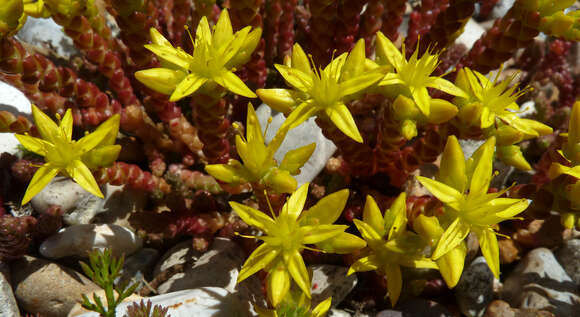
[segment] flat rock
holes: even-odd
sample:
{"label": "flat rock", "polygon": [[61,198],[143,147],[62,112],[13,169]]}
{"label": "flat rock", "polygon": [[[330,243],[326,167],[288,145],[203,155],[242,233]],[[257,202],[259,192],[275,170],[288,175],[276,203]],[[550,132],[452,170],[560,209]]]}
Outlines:
{"label": "flat rock", "polygon": [[580,240],[576,239],[572,239],[565,242],[563,246],[556,252],[556,256],[559,262],[562,266],[566,272],[577,285],[580,285]]}
{"label": "flat rock", "polygon": [[115,256],[119,256],[123,254],[127,256],[139,250],[142,246],[142,239],[128,229],[118,225],[110,224],[96,225],[98,224],[81,224],[68,227],[61,230],[56,234],[46,239],[40,246],[40,253],[47,258],[59,258],[67,256],[72,256],[87,257],[88,253],[95,249],[101,249],[110,248]]}
{"label": "flat rock", "polygon": [[[284,141],[276,153],[275,158],[277,162],[281,162],[285,154],[289,151],[312,143],[316,143],[316,149],[310,158],[301,169],[301,173],[295,176],[299,186],[314,179],[323,168],[328,160],[337,149],[333,142],[324,137],[321,130],[315,122],[315,118],[310,118],[303,123],[289,131]],[[256,111],[261,126],[264,130],[267,124],[268,118],[272,117],[272,121],[269,126],[265,139],[268,144],[275,135],[279,128],[285,120],[284,115],[273,110],[268,105],[261,105]]]}
{"label": "flat rock", "polygon": [[200,255],[191,249],[191,241],[186,248],[185,244],[178,245],[164,256],[164,258],[155,270],[156,274],[176,264],[185,264],[184,272],[173,275],[165,282],[160,285],[157,290],[160,294],[201,287],[220,287],[232,292],[238,292],[239,297],[262,306],[265,305],[265,300],[262,295],[261,288],[261,284],[257,276],[253,276],[245,280],[241,284],[237,285],[237,279],[240,269],[246,258],[244,253],[237,244],[228,239],[222,238],[216,238],[208,251]]}
{"label": "flat rock", "polygon": [[544,310],[530,309],[518,309],[510,307],[509,303],[501,300],[493,300],[488,307],[484,316],[485,317],[554,317],[553,313]]}
{"label": "flat rock", "polygon": [[375,316],[378,317],[404,317],[403,312],[389,309],[381,311]]}
{"label": "flat rock", "polygon": [[123,268],[121,272],[121,276],[119,278],[119,282],[126,282],[132,284],[137,282],[140,286],[136,289],[139,290],[147,279],[150,274],[156,261],[159,256],[159,252],[155,249],[151,248],[143,248],[125,259]]}
{"label": "flat rock", "polygon": [[0,272],[0,316],[7,317],[19,317],[20,315],[18,307],[10,283],[6,278],[4,274]]}
{"label": "flat rock", "polygon": [[[169,308],[167,313],[173,317],[209,316],[214,317],[244,317],[249,316],[249,307],[248,303],[240,301],[236,295],[229,292],[225,289],[217,287],[204,287],[200,288],[192,289],[169,293],[148,298],[146,299],[151,301],[153,306],[158,305]],[[120,303],[116,310],[116,316],[123,316],[127,311],[127,307],[133,304],[133,302]],[[97,313],[92,312],[78,315],[80,317],[99,317]]]}
{"label": "flat rock", "polygon": [[545,248],[538,248],[529,252],[509,275],[505,281],[501,296],[505,300],[513,307],[528,309],[537,309],[550,311],[557,316],[572,316],[580,310],[580,298],[577,293],[579,288],[566,273],[560,265],[550,250]]}
{"label": "flat rock", "polygon": [[490,16],[490,19],[496,19],[505,16],[508,11],[513,5],[515,1],[516,0],[501,0],[496,3],[496,4],[493,9]]}
{"label": "flat rock", "polygon": [[101,190],[104,194],[104,198],[100,198],[91,194],[84,189],[70,178],[62,177],[56,177],[37,195],[31,200],[31,204],[36,211],[41,213],[47,210],[51,205],[59,205],[64,212],[63,216],[63,220],[67,225],[86,224],[91,223],[96,215],[106,213],[101,217],[100,222],[110,223],[119,222],[123,225],[128,225],[127,219],[131,213],[141,210],[146,200],[145,196],[141,193],[123,186],[107,185],[101,186]]}
{"label": "flat rock", "polygon": [[462,313],[470,317],[482,317],[488,305],[493,299],[493,288],[494,276],[488,266],[484,257],[480,256],[475,259],[470,265],[466,267],[455,289],[455,293],[459,307]]}
{"label": "flat rock", "polygon": [[[81,315],[92,312],[82,307],[80,302],[77,302],[70,311],[66,317],[72,317]],[[95,296],[99,297],[103,303],[106,303],[106,297],[105,292],[102,288],[97,291],[93,292],[89,294],[86,294],[92,303]],[[125,299],[121,302],[132,302],[139,301],[144,298],[136,294],[132,294]],[[119,295],[115,291],[115,296]]]}
{"label": "flat rock", "polygon": [[351,314],[343,310],[333,308],[329,310],[327,317],[351,317]]}
{"label": "flat rock", "polygon": [[20,307],[24,310],[30,313],[39,313],[43,316],[48,317],[61,317],[66,316],[72,308],[81,298],[81,294],[90,293],[100,288],[83,275],[73,270],[45,260],[28,256],[11,263],[12,278],[12,283],[15,295]]}
{"label": "flat rock", "polygon": [[19,38],[28,43],[54,52],[60,56],[69,58],[74,55],[79,55],[78,51],[74,45],[72,39],[65,34],[64,33],[61,26],[57,24],[50,17],[49,19],[28,17],[26,22],[22,28],[17,34]]}
{"label": "flat rock", "polygon": [[484,28],[477,23],[473,18],[470,18],[466,24],[464,30],[458,38],[457,38],[455,43],[459,43],[465,45],[469,50],[473,45],[481,36],[485,32]]}
{"label": "flat rock", "polygon": [[[31,120],[31,103],[21,91],[14,87],[4,82],[0,81],[0,111],[7,111],[17,116],[21,115]],[[11,154],[15,154],[19,152],[18,148],[19,142],[14,135],[14,133],[0,133],[0,153],[7,152]]]}
{"label": "flat rock", "polygon": [[312,273],[311,293],[312,297],[312,307],[314,307],[329,297],[332,297],[332,307],[335,307],[341,303],[344,299],[354,288],[357,284],[358,280],[355,274],[348,276],[346,274],[349,268],[333,265],[311,265]]}

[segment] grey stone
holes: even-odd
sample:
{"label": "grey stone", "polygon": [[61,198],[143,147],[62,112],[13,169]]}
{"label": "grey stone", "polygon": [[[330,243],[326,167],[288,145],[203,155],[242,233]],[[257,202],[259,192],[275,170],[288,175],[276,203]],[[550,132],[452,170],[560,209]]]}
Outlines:
{"label": "grey stone", "polygon": [[496,19],[505,16],[508,11],[513,5],[515,1],[516,0],[500,0],[494,7],[491,13],[490,19]]}
{"label": "grey stone", "polygon": [[474,152],[483,144],[485,143],[485,140],[480,140],[462,139],[457,140],[459,141],[461,148],[464,154],[464,156],[466,160],[471,157]]}
{"label": "grey stone", "polygon": [[119,282],[126,282],[131,284],[136,283],[140,285],[137,290],[143,286],[143,282],[147,279],[145,277],[149,275],[160,253],[156,249],[150,248],[143,248],[125,259],[124,265],[119,278]]}
{"label": "grey stone", "polygon": [[335,307],[341,303],[344,299],[354,288],[357,284],[358,280],[355,274],[348,276],[346,275],[348,268],[342,266],[330,265],[311,265],[312,273],[311,293],[312,297],[312,307],[314,307],[329,297],[332,297],[332,307]]}
{"label": "grey stone", "polygon": [[123,254],[127,256],[139,250],[142,246],[142,239],[128,229],[118,225],[110,224],[96,225],[98,224],[81,224],[68,227],[61,230],[56,234],[46,239],[40,246],[40,253],[47,258],[59,258],[67,256],[72,256],[87,257],[89,252],[95,249],[101,249],[110,248],[115,256],[119,256]]}
{"label": "grey stone", "polygon": [[580,298],[578,295],[578,287],[566,273],[557,261],[551,251],[545,248],[538,248],[529,252],[520,262],[505,280],[501,295],[512,307],[547,310],[553,313],[557,316],[573,316],[576,312],[580,311]]}
{"label": "grey stone", "polygon": [[378,317],[404,317],[402,312],[400,311],[393,310],[389,309],[381,311],[375,316]]}
{"label": "grey stone", "polygon": [[351,317],[351,314],[343,310],[333,308],[329,310],[328,315],[327,317]]}
{"label": "grey stone", "polygon": [[485,32],[484,28],[480,26],[477,22],[470,18],[466,24],[464,30],[458,38],[457,38],[455,43],[465,45],[469,50],[473,45],[481,36]]}
{"label": "grey stone", "polygon": [[559,262],[562,266],[566,272],[577,285],[580,285],[580,240],[576,239],[572,239],[565,242],[563,246],[556,252],[556,256]]}
{"label": "grey stone", "polygon": [[12,276],[12,282],[16,298],[21,308],[30,313],[39,313],[46,317],[62,317],[67,315],[77,301],[81,300],[81,294],[90,293],[98,290],[100,288],[83,275],[73,270],[45,260],[28,256],[19,260],[12,262],[11,266]]}
{"label": "grey stone", "polygon": [[[18,89],[4,82],[0,81],[0,111],[7,111],[17,116],[21,115],[30,119],[31,119],[31,103]],[[19,152],[18,148],[19,142],[14,135],[14,133],[0,133],[0,153],[7,152],[11,154],[16,154]]]}
{"label": "grey stone", "polygon": [[[236,295],[229,292],[225,289],[216,287],[201,287],[203,288],[190,289],[147,298],[144,300],[150,300],[153,305],[159,305],[163,307],[168,307],[168,314],[172,317],[189,317],[193,316],[208,317],[244,317],[249,316],[249,303],[240,301]],[[123,316],[127,311],[127,307],[133,304],[133,302],[122,303],[116,308],[116,316]],[[78,315],[80,317],[99,317],[97,313],[92,312]]]}
{"label": "grey stone", "polygon": [[[297,127],[289,131],[284,141],[276,153],[275,158],[277,162],[281,162],[285,154],[289,151],[312,143],[316,143],[316,149],[310,158],[301,169],[301,173],[295,176],[299,186],[314,179],[323,168],[328,160],[337,149],[333,142],[324,137],[321,130],[315,123],[315,118],[310,118]],[[277,113],[266,105],[261,105],[256,111],[258,117],[263,130],[266,127],[268,118],[272,117],[273,119],[266,134],[266,142],[270,142],[285,119],[283,113]]]}
{"label": "grey stone", "polygon": [[199,258],[203,253],[192,248],[192,240],[188,240],[179,243],[175,245],[166,252],[157,263],[154,269],[153,273],[154,277],[160,274],[170,268],[176,265],[180,265],[185,264],[189,262],[192,264],[199,259]]}
{"label": "grey stone", "polygon": [[466,267],[455,289],[455,293],[459,307],[462,313],[470,317],[482,317],[488,305],[493,299],[493,289],[494,277],[484,257],[480,256],[475,259],[470,265]]}
{"label": "grey stone", "polygon": [[4,274],[0,272],[0,316],[7,317],[19,317],[20,315],[18,307],[9,281]]}
{"label": "grey stone", "polygon": [[26,22],[22,28],[17,34],[18,37],[24,41],[35,46],[40,47],[53,52],[63,57],[68,58],[72,56],[79,55],[79,52],[74,45],[72,39],[65,34],[64,33],[61,26],[57,24],[50,18],[47,19],[28,17]]}

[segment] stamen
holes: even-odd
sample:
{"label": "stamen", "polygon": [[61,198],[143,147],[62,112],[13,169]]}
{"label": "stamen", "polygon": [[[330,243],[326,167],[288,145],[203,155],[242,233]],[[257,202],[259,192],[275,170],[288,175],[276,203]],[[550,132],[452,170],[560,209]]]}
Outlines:
{"label": "stamen", "polygon": [[231,125],[234,130],[242,139],[246,144],[247,142],[242,132],[242,129],[240,125],[236,122],[235,122]]}
{"label": "stamen", "polygon": [[273,120],[274,119],[270,116],[268,119],[263,135],[263,138],[266,139],[266,135],[269,128]]}
{"label": "stamen", "polygon": [[271,205],[268,194],[266,189],[264,189],[264,194],[270,211],[271,215],[274,220],[276,220],[276,216]]}
{"label": "stamen", "polygon": [[191,33],[187,24],[186,26],[185,24],[184,28],[186,32],[187,32],[190,39],[193,47],[195,47],[195,42]]}

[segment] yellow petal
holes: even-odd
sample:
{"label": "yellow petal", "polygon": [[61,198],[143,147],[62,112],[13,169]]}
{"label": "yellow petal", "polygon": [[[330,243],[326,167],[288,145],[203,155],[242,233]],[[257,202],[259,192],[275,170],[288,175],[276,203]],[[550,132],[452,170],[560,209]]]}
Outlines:
{"label": "yellow petal", "polygon": [[345,63],[343,67],[341,76],[340,81],[345,81],[357,77],[364,72],[364,63],[366,58],[365,53],[365,44],[364,39],[359,39],[351,51],[346,59]]}
{"label": "yellow petal", "polygon": [[376,47],[377,61],[383,64],[387,62],[398,70],[402,69],[405,62],[403,55],[401,53],[395,46],[383,33],[379,31],[376,35],[377,46]]}
{"label": "yellow petal", "polygon": [[441,274],[449,288],[452,288],[456,286],[462,274],[464,266],[467,249],[465,243],[461,243],[456,247],[448,252],[437,260],[438,267]]}
{"label": "yellow petal", "polygon": [[312,79],[310,75],[296,68],[291,68],[284,65],[276,64],[275,67],[287,82],[293,87],[301,91],[306,92],[312,87]]}
{"label": "yellow petal", "polygon": [[297,186],[297,181],[292,177],[288,171],[277,168],[272,168],[263,176],[261,181],[265,186],[270,188],[279,193],[291,193],[295,191]]}
{"label": "yellow petal", "polygon": [[59,127],[62,131],[64,135],[69,141],[72,140],[73,124],[72,110],[69,107],[65,113],[65,114],[60,123]]}
{"label": "yellow petal", "polygon": [[362,93],[365,89],[373,85],[378,82],[384,77],[382,73],[376,72],[369,72],[371,73],[362,74],[355,77],[352,77],[347,80],[340,83],[340,90],[342,96],[348,96],[354,94]]}
{"label": "yellow petal", "polygon": [[364,272],[368,271],[377,270],[378,268],[378,260],[376,256],[377,255],[368,255],[370,256],[363,257],[359,259],[351,265],[347,273],[347,275],[351,275],[355,272]]}
{"label": "yellow petal", "polygon": [[296,250],[285,255],[284,259],[287,266],[290,274],[295,282],[298,286],[308,298],[311,298],[310,291],[310,278],[302,257],[299,252]]}
{"label": "yellow petal", "polygon": [[216,47],[222,43],[226,43],[233,39],[233,30],[229,16],[228,9],[221,10],[220,16],[215,26],[213,37],[212,42],[213,40],[213,46]]}
{"label": "yellow petal", "polygon": [[281,213],[289,217],[292,221],[296,221],[300,215],[304,207],[305,202],[308,194],[309,183],[305,183],[293,193],[283,207]]}
{"label": "yellow petal", "polygon": [[453,104],[448,101],[441,99],[435,98],[437,99],[431,99],[430,106],[430,114],[428,118],[428,123],[440,124],[448,121],[452,119],[458,112],[458,108]]}
{"label": "yellow petal", "polygon": [[499,279],[500,270],[499,267],[499,249],[496,234],[490,229],[485,229],[480,231],[476,231],[482,253],[485,258],[488,265],[495,277]]}
{"label": "yellow petal", "polygon": [[390,240],[399,237],[402,233],[406,231],[407,220],[406,211],[406,193],[402,192],[395,200],[387,212],[389,212],[395,215],[392,225],[389,229],[388,239]]}
{"label": "yellow petal", "polygon": [[236,94],[246,97],[251,98],[255,98],[257,97],[245,84],[237,75],[230,71],[227,71],[222,73],[219,77],[213,78],[216,82],[225,88]]}
{"label": "yellow petal", "polygon": [[326,114],[335,125],[341,131],[352,139],[359,143],[363,143],[363,139],[350,112],[345,104],[341,103],[338,103],[333,106],[329,108],[324,109]]}
{"label": "yellow petal", "polygon": [[362,239],[357,236],[344,232],[342,232],[337,235],[329,239],[316,243],[316,247],[328,253],[345,254],[349,254],[355,251],[363,248],[367,245],[366,241]]}
{"label": "yellow petal", "polygon": [[427,84],[428,87],[435,88],[445,92],[451,95],[460,97],[465,98],[469,98],[467,94],[461,89],[449,81],[445,79],[438,77],[431,77],[428,79],[430,79]]}
{"label": "yellow petal", "polygon": [[384,267],[385,273],[387,280],[387,287],[390,300],[393,307],[395,306],[399,298],[402,288],[402,276],[400,266],[396,264],[385,264]]}
{"label": "yellow petal", "polygon": [[381,211],[373,197],[367,194],[365,205],[363,211],[363,221],[370,226],[381,236],[385,236],[386,232],[385,223]]}
{"label": "yellow petal", "polygon": [[399,77],[401,76],[395,73],[387,73],[381,80],[379,83],[379,86],[385,86],[401,84],[399,85],[405,85],[405,82]]}
{"label": "yellow petal", "polygon": [[339,79],[339,75],[346,60],[346,58],[348,54],[344,53],[335,58],[325,67],[323,71],[328,73],[329,74],[337,80]]}
{"label": "yellow petal", "polygon": [[32,105],[32,114],[37,128],[41,138],[51,143],[55,143],[55,140],[61,139],[61,135],[60,130],[54,121],[34,105]]}
{"label": "yellow petal", "polygon": [[483,129],[487,128],[491,126],[495,123],[495,113],[490,111],[491,110],[487,107],[483,107],[482,109],[481,118],[481,122],[480,127]]}
{"label": "yellow petal", "polygon": [[248,258],[243,265],[237,278],[237,283],[239,283],[255,273],[263,269],[275,259],[279,255],[279,250],[275,249],[271,247],[268,244],[264,243],[257,248],[256,248]]}
{"label": "yellow petal", "polygon": [[239,162],[232,162],[232,164],[216,164],[206,165],[205,169],[207,173],[219,180],[228,183],[238,183],[248,181],[246,178],[247,174]]}
{"label": "yellow petal", "polygon": [[291,67],[299,70],[310,76],[312,75],[312,71],[311,67],[310,62],[307,56],[300,45],[297,42],[293,47],[292,51],[291,62]]}
{"label": "yellow petal", "polygon": [[437,263],[432,260],[428,258],[414,258],[410,259],[404,259],[400,261],[400,265],[401,265],[412,268],[423,269],[438,269],[438,267]]}
{"label": "yellow petal", "polygon": [[313,206],[309,210],[305,211],[300,219],[300,223],[303,225],[313,225],[332,224],[338,219],[345,206],[349,196],[349,189],[344,189],[326,196],[321,199]]}
{"label": "yellow petal", "polygon": [[299,125],[312,116],[316,114],[320,110],[314,106],[312,100],[307,100],[309,101],[304,102],[294,109],[286,119],[280,128],[281,129],[290,129],[294,128]]}
{"label": "yellow petal", "polygon": [[79,160],[74,160],[70,165],[66,167],[66,172],[84,189],[90,193],[98,197],[103,198],[104,197],[92,173],[84,163]]}
{"label": "yellow petal", "polygon": [[278,265],[277,267],[269,271],[269,274],[267,278],[267,292],[268,298],[273,307],[277,307],[283,300],[287,295],[290,288],[290,276],[286,268],[282,265]]}
{"label": "yellow petal", "polygon": [[252,104],[248,102],[247,116],[246,133],[246,137],[248,144],[252,144],[256,143],[259,144],[263,144],[264,140],[261,127],[256,113]]}
{"label": "yellow petal", "polygon": [[580,99],[574,103],[571,114],[570,114],[568,134],[568,139],[567,144],[576,144],[580,143]]}
{"label": "yellow petal", "polygon": [[[198,47],[198,45],[207,45],[209,46],[212,40],[212,37],[210,27],[206,16],[203,16],[200,21],[198,25],[196,30],[195,47]],[[226,14],[227,16],[227,12],[226,10]]]}
{"label": "yellow petal", "polygon": [[417,180],[424,186],[437,198],[442,202],[448,204],[453,207],[454,207],[453,203],[456,203],[462,199],[462,194],[454,188],[440,182],[427,178],[420,176],[416,176]]}
{"label": "yellow petal", "polygon": [[412,96],[418,107],[425,116],[429,117],[430,115],[430,102],[431,98],[428,93],[427,89],[424,87],[413,87],[415,88],[411,88],[411,92]]}
{"label": "yellow petal", "polygon": [[245,205],[236,202],[230,201],[229,203],[232,208],[236,213],[243,221],[249,225],[256,227],[267,233],[271,231],[276,225],[274,221],[264,213],[260,211]]}
{"label": "yellow petal", "polygon": [[442,155],[439,172],[437,179],[446,184],[456,189],[461,193],[465,191],[467,183],[466,168],[465,163],[464,154],[458,141],[454,135],[450,135],[448,138]]}
{"label": "yellow petal", "polygon": [[86,153],[81,157],[81,161],[90,169],[95,169],[99,167],[107,167],[112,165],[117,159],[121,150],[121,145],[107,145],[105,146],[100,146]]}
{"label": "yellow petal", "polygon": [[285,155],[279,167],[280,168],[288,171],[294,175],[298,174],[300,169],[309,159],[314,151],[316,147],[316,143],[311,143],[311,144],[289,151]]}
{"label": "yellow petal", "polygon": [[169,101],[173,102],[177,101],[192,94],[198,90],[208,79],[200,76],[194,73],[190,73],[180,82],[178,83],[170,97]]}
{"label": "yellow petal", "polygon": [[301,226],[300,231],[303,236],[303,244],[314,244],[333,238],[346,230],[349,227],[345,225],[314,225],[312,226]]}
{"label": "yellow petal", "polygon": [[156,29],[154,28],[150,28],[150,34],[151,42],[158,45],[165,46],[172,48],[174,48],[173,47],[169,41]]}
{"label": "yellow petal", "polygon": [[256,93],[262,101],[273,109],[282,113],[287,114],[291,112],[298,102],[297,97],[298,93],[292,90],[275,88],[273,89],[257,89]]}
{"label": "yellow petal", "polygon": [[421,237],[429,242],[429,245],[433,245],[433,243],[437,241],[444,231],[439,222],[436,216],[431,216],[428,217],[420,213],[413,221],[413,227],[414,231],[418,233]]}
{"label": "yellow petal", "polygon": [[26,149],[35,153],[42,156],[46,156],[49,147],[52,147],[51,143],[39,138],[33,137],[27,135],[15,134],[15,136],[18,140]]}
{"label": "yellow petal", "polygon": [[184,52],[169,46],[164,45],[152,44],[148,44],[144,46],[164,61],[183,69],[188,69],[190,64],[191,58],[188,54]]}
{"label": "yellow petal", "polygon": [[311,313],[312,317],[324,317],[330,308],[331,306],[332,301],[332,297],[329,297],[323,301],[316,306],[312,311]]}
{"label": "yellow petal", "polygon": [[495,138],[491,136],[478,150],[480,151],[476,153],[473,163],[475,167],[472,174],[469,195],[479,196],[487,193],[492,175],[493,156],[495,147]]}
{"label": "yellow petal", "polygon": [[166,68],[152,68],[150,69],[142,70],[138,71],[134,74],[136,79],[148,87],[156,91],[166,95],[171,95],[180,82],[186,77],[186,73],[180,70],[174,70]]}
{"label": "yellow petal", "polygon": [[352,220],[354,221],[355,225],[361,234],[361,235],[367,242],[372,241],[378,241],[382,240],[383,237],[376,232],[371,226],[357,219]]}
{"label": "yellow petal", "polygon": [[103,145],[110,145],[114,144],[116,138],[118,133],[120,122],[120,116],[117,114],[111,117],[104,122],[91,133],[85,136],[78,140],[76,145],[81,153],[82,154],[87,152],[99,146]]}
{"label": "yellow petal", "polygon": [[432,256],[434,260],[438,259],[461,243],[470,232],[471,227],[460,220],[458,217],[445,231],[441,237],[437,246]]}
{"label": "yellow petal", "polygon": [[521,170],[531,170],[531,166],[526,160],[521,151],[520,147],[516,145],[512,145],[508,146],[497,146],[497,155],[499,159],[503,162],[508,165],[513,166]]}
{"label": "yellow petal", "polygon": [[[262,28],[256,28],[250,32],[241,43],[241,47],[237,48],[237,53],[226,63],[225,67],[228,69],[237,68],[238,66],[246,64],[251,58],[252,54],[260,42],[262,33]],[[237,41],[239,39],[236,37]]]}
{"label": "yellow petal", "polygon": [[59,169],[52,166],[51,164],[47,163],[42,166],[36,171],[29,184],[22,200],[21,204],[23,205],[27,203],[45,187],[58,173]]}

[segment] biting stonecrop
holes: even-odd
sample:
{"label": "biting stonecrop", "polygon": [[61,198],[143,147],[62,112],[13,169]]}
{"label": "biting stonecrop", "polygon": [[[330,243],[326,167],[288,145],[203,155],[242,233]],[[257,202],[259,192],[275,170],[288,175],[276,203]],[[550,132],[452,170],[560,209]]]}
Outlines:
{"label": "biting stonecrop", "polygon": [[[339,218],[349,196],[349,191],[345,189],[326,196],[308,210],[303,211],[308,192],[309,184],[307,183],[298,188],[288,199],[277,216],[270,209],[271,217],[263,212],[242,204],[231,201],[230,206],[244,222],[262,231],[263,235],[249,237],[264,241],[249,257],[244,264],[238,276],[238,283],[264,268],[268,273],[267,282],[267,292],[270,303],[275,307],[279,305],[288,293],[292,280],[306,296],[310,299],[310,278],[301,254],[302,250],[306,249],[325,252],[342,253],[348,253],[364,247],[366,243],[361,239],[355,236],[344,232],[349,226],[332,224]],[[315,244],[316,248],[306,246]]]}
{"label": "biting stonecrop", "polygon": [[317,69],[315,64],[311,63],[299,44],[294,45],[291,58],[286,59],[286,65],[276,64],[275,67],[286,81],[294,89],[258,89],[257,94],[263,101],[274,109],[289,115],[281,128],[294,128],[312,116],[318,115],[333,122],[340,131],[357,142],[362,143],[363,139],[349,110],[346,103],[365,91],[369,87],[378,82],[384,75],[376,69],[369,70],[364,66],[366,61],[364,40],[360,39],[350,53],[344,53],[334,59],[324,68]]}
{"label": "biting stonecrop", "polygon": [[461,244],[470,232],[474,232],[478,238],[481,250],[493,274],[499,279],[499,250],[494,226],[502,221],[512,219],[527,208],[529,204],[527,199],[500,198],[508,189],[493,193],[488,192],[493,173],[492,167],[495,144],[495,138],[491,137],[473,153],[472,157],[464,161],[464,154],[455,136],[449,136],[442,156],[440,170],[435,180],[420,176],[416,176],[420,183],[445,205],[445,216],[450,224],[440,238],[432,255],[433,260],[437,260]]}
{"label": "biting stonecrop", "polygon": [[212,33],[206,16],[202,18],[197,27],[195,41],[192,40],[194,49],[191,55],[179,47],[173,47],[169,41],[154,28],[150,30],[152,44],[144,45],[160,59],[162,67],[143,70],[134,73],[137,79],[151,89],[170,96],[170,101],[176,101],[192,94],[199,90],[211,91],[215,84],[219,85],[236,94],[250,98],[257,97],[234,72],[237,67],[246,63],[258,44],[261,37],[261,28],[252,29],[248,26],[234,33],[227,9],[223,9]]}
{"label": "biting stonecrop", "polygon": [[72,110],[68,109],[58,125],[38,108],[32,104],[32,113],[40,138],[18,134],[14,135],[27,150],[44,157],[45,163],[36,172],[30,182],[21,203],[26,204],[37,194],[59,173],[72,178],[83,188],[95,196],[104,197],[90,169],[113,165],[120,152],[122,146],[114,144],[119,130],[120,116],[114,115],[90,133],[88,133],[78,141],[72,140],[73,126]]}
{"label": "biting stonecrop", "polygon": [[310,144],[287,152],[279,166],[274,158],[274,155],[285,138],[289,128],[280,128],[270,143],[266,146],[258,118],[251,103],[248,106],[246,130],[246,138],[240,135],[236,135],[236,148],[243,163],[231,158],[227,164],[220,164],[206,165],[205,169],[211,175],[223,182],[236,184],[248,182],[261,185],[278,193],[292,193],[296,188],[298,182],[291,176],[298,174],[300,169],[310,157],[316,146],[315,142]]}
{"label": "biting stonecrop", "polygon": [[427,244],[418,234],[407,230],[406,193],[401,193],[382,217],[380,210],[372,196],[367,196],[366,202],[363,213],[363,220],[354,219],[355,224],[367,244],[368,248],[361,252],[362,257],[352,264],[348,271],[349,275],[355,272],[376,270],[386,277],[388,293],[392,306],[396,305],[402,289],[402,276],[400,267],[423,268],[438,269],[437,264],[424,255]]}

